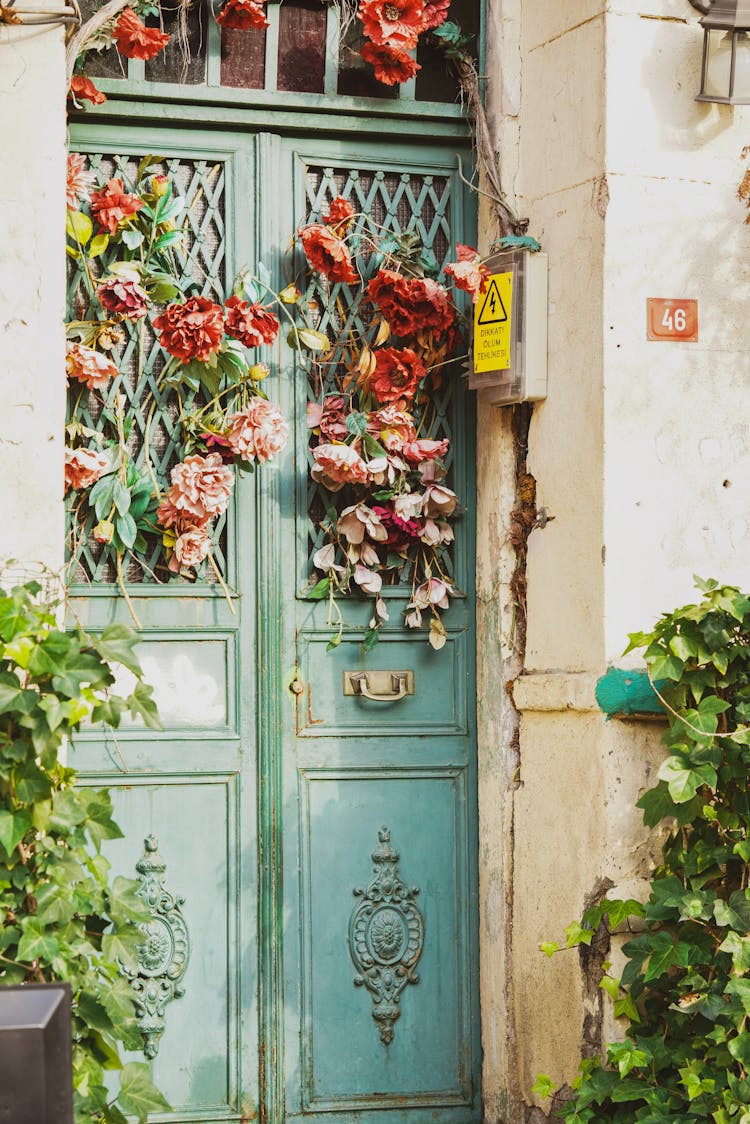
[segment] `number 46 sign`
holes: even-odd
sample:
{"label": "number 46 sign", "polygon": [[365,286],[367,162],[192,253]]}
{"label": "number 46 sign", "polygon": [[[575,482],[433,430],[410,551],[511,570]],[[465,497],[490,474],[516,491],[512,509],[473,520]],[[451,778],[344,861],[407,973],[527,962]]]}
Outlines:
{"label": "number 46 sign", "polygon": [[679,298],[670,299],[658,298],[647,298],[647,340],[652,341],[671,341],[698,342],[698,300]]}

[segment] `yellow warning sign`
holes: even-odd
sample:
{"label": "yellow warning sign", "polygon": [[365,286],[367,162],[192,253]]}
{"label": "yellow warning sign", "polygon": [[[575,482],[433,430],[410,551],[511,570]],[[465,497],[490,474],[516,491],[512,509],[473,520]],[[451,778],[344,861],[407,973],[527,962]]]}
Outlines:
{"label": "yellow warning sign", "polygon": [[479,373],[509,369],[511,365],[511,325],[513,272],[490,274],[488,288],[478,299],[474,307],[473,367],[475,373]]}

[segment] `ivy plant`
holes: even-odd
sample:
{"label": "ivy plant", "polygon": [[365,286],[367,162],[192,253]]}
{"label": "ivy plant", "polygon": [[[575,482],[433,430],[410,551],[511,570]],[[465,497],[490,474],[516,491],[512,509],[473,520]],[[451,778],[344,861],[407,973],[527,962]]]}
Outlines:
{"label": "ivy plant", "polygon": [[[620,979],[606,971],[600,984],[615,1000],[615,1013],[629,1020],[625,1040],[608,1046],[605,1055],[584,1059],[573,1085],[573,1096],[556,1113],[571,1124],[682,1121],[713,1121],[717,1124],[750,1124],[750,791],[750,599],[736,587],[698,581],[702,600],[662,617],[652,631],[633,634],[628,650],[643,648],[651,680],[656,682],[669,719],[664,739],[669,753],[660,767],[658,783],[638,801],[648,827],[664,823],[668,829],[659,867],[655,871],[647,904],[602,899],[566,931],[568,946],[591,942],[595,934],[621,932],[631,916],[640,916],[639,932],[623,944],[626,965]],[[553,1093],[552,1083],[542,1074],[533,1088],[544,1097]],[[550,956],[560,949],[553,941],[542,948]]]}
{"label": "ivy plant", "polygon": [[[123,835],[113,818],[109,792],[74,786],[76,772],[65,763],[72,737],[84,721],[117,726],[126,711],[150,727],[159,728],[157,710],[134,653],[137,636],[121,624],[110,625],[98,636],[87,635],[79,627],[67,632],[58,627],[55,604],[42,597],[41,585],[31,582],[0,593],[0,984],[66,980],[72,991],[73,1076],[76,1124],[125,1124],[127,1114],[145,1122],[150,1112],[170,1107],[151,1081],[148,1065],[136,1062],[122,1063],[120,1049],[142,1049],[132,995],[119,965],[137,966],[137,950],[144,937],[139,926],[152,916],[137,892],[138,882],[122,877],[112,878],[100,844]],[[135,675],[135,687],[127,698],[112,692],[117,664]],[[119,1071],[119,1080],[105,1080],[105,1070]]]}

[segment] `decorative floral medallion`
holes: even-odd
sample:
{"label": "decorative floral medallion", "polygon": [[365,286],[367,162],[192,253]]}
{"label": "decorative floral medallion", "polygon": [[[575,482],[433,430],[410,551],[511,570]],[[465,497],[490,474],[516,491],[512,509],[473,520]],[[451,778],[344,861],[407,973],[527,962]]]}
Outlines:
{"label": "decorative floral medallion", "polygon": [[400,880],[398,868],[399,855],[390,845],[390,830],[384,826],[379,832],[379,845],[372,855],[374,864],[373,878],[365,888],[356,888],[353,894],[361,899],[353,911],[350,919],[348,942],[351,956],[358,974],[354,978],[354,986],[365,986],[372,996],[372,1016],[378,1026],[381,1041],[387,1045],[393,1040],[394,1025],[400,1014],[400,996],[407,984],[415,984],[420,981],[415,969],[424,947],[424,920],[413,900],[419,892],[418,887],[408,887]]}
{"label": "decorative floral medallion", "polygon": [[137,894],[144,899],[154,914],[153,920],[141,926],[145,941],[138,947],[138,971],[123,966],[123,973],[128,977],[135,999],[139,1027],[144,1039],[144,1053],[150,1059],[157,1055],[160,1041],[165,1029],[165,1011],[168,1003],[184,994],[184,989],[180,983],[187,967],[190,953],[190,943],[188,929],[180,908],[185,899],[170,892],[164,886],[165,863],[158,851],[158,840],[150,835],[145,841],[145,855],[135,864],[141,886]]}

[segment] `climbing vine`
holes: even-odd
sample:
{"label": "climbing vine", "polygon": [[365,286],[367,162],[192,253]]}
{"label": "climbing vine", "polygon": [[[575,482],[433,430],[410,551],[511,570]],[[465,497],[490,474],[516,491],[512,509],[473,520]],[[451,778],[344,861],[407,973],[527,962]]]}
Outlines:
{"label": "climbing vine", "polygon": [[[614,999],[614,1014],[629,1020],[625,1039],[609,1045],[604,1056],[584,1059],[570,1097],[557,1114],[572,1124],[714,1120],[715,1124],[750,1124],[750,774],[750,599],[737,588],[710,581],[698,583],[703,599],[663,616],[651,631],[632,634],[629,650],[643,648],[647,667],[667,711],[666,756],[659,770],[659,781],[638,800],[647,827],[665,826],[667,834],[647,904],[603,898],[566,930],[567,947],[591,943],[597,933],[627,934],[630,919],[638,918],[638,931],[622,946],[627,962],[620,978],[606,970],[600,986]],[[542,1075],[534,1091],[551,1096],[553,1083]],[[550,957],[561,950],[555,941],[542,946]]]}

